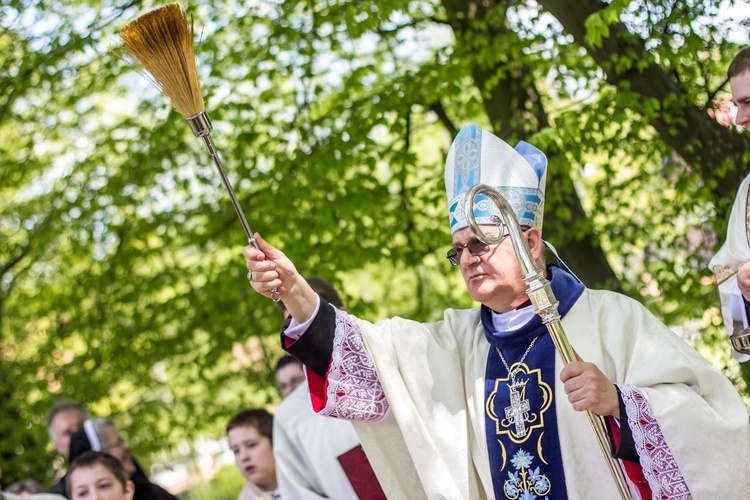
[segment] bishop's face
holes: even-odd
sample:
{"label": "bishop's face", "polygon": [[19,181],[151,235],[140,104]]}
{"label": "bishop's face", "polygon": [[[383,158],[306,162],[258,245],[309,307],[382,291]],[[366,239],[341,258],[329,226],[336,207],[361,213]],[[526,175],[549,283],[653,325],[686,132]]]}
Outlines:
{"label": "bishop's face", "polygon": [[[515,308],[527,299],[522,274],[511,242],[509,237],[505,237],[501,242],[495,245],[491,245],[488,252],[480,256],[472,255],[468,250],[464,249],[459,257],[459,266],[468,291],[473,300],[480,302],[497,312],[506,312]],[[457,247],[477,238],[469,227],[456,231],[453,236],[453,246]],[[488,236],[495,237],[499,234],[499,229],[495,226],[480,226]]]}

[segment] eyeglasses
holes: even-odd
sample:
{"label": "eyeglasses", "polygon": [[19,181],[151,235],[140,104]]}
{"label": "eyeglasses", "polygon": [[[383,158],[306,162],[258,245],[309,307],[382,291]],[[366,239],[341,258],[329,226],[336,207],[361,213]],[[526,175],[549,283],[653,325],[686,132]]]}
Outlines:
{"label": "eyeglasses", "polygon": [[284,381],[285,382],[280,382],[278,387],[280,392],[284,395],[291,392],[304,382],[305,382],[305,376],[299,376],[297,377],[292,377],[288,382]]}
{"label": "eyeglasses", "polygon": [[[448,251],[446,256],[452,265],[457,266],[459,263],[463,250],[467,249],[472,256],[481,256],[487,253],[491,246],[477,239],[473,239],[463,245],[454,246]],[[509,234],[505,233],[497,244],[503,241],[503,239]]]}
{"label": "eyeglasses", "polygon": [[102,451],[106,452],[107,451],[120,447],[124,447],[128,444],[127,443],[121,436],[118,440],[111,444],[107,446],[102,446]]}

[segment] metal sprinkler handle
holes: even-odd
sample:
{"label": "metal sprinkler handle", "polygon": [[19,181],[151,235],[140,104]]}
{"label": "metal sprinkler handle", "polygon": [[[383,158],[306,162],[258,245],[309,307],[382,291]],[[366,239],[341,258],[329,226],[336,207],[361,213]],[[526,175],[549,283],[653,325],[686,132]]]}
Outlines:
{"label": "metal sprinkler handle", "polygon": [[[230,181],[225,172],[217,149],[210,134],[213,128],[211,121],[205,110],[187,120],[195,136],[202,138],[219,172],[222,181],[230,197],[232,204],[245,232],[248,239],[248,243],[256,249],[260,250],[259,244],[254,237],[243,211],[240,206]],[[272,300],[278,302],[281,298],[280,294],[276,288],[270,291]]]}

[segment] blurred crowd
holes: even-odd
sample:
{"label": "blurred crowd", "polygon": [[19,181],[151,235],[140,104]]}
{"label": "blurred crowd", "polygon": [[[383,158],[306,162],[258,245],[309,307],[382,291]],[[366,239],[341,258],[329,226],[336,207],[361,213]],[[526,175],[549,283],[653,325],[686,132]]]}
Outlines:
{"label": "blurred crowd", "polygon": [[[239,500],[307,498],[374,499],[385,498],[367,461],[356,434],[350,423],[316,415],[309,406],[305,373],[301,362],[288,354],[279,359],[275,370],[278,390],[283,400],[278,408],[276,417],[263,408],[243,409],[231,418],[226,425],[226,435],[237,466],[245,481],[243,488],[237,493]],[[76,401],[65,400],[54,402],[46,417],[46,427],[55,449],[67,461],[67,472],[48,490],[38,481],[30,479],[10,483],[0,494],[2,499],[32,498],[38,500],[72,499],[141,500],[168,500],[179,498],[153,482],[133,455],[133,450],[111,417],[92,417],[84,405]],[[312,277],[307,280],[319,294],[336,307],[344,309],[339,295],[330,283],[318,277]],[[290,315],[279,301],[279,311],[285,319]]]}

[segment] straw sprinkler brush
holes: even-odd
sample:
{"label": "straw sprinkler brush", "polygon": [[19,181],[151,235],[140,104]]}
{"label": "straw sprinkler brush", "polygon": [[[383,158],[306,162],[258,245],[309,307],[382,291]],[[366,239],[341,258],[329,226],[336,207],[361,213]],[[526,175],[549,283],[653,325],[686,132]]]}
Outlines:
{"label": "straw sprinkler brush", "polygon": [[[196,68],[194,48],[194,29],[192,17],[189,23],[184,11],[178,3],[171,3],[143,14],[123,27],[120,33],[120,39],[130,53],[144,68],[141,73],[170,101],[175,108],[188,122],[195,136],[202,138],[219,172],[222,181],[231,199],[233,206],[247,236],[249,244],[260,250],[237,199],[231,184],[223,168],[220,157],[210,134],[213,128],[211,121],[206,111]],[[277,289],[273,289],[270,296],[276,301],[281,300]]]}

